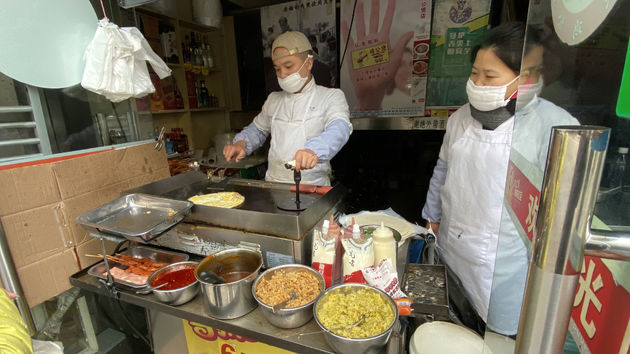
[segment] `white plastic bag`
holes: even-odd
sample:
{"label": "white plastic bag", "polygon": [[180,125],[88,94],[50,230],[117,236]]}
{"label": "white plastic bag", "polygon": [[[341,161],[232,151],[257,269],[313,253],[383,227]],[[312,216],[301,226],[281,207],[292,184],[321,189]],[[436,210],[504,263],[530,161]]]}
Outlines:
{"label": "white plastic bag", "polygon": [[138,29],[134,27],[120,28],[105,18],[99,21],[99,25],[92,41],[86,49],[85,56],[86,63],[81,84],[86,89],[102,95],[114,102],[119,102],[132,97],[143,97],[155,91],[146,66],[145,61],[149,62],[156,73],[162,79],[170,75],[171,71],[161,58],[155,54],[146,40]]}

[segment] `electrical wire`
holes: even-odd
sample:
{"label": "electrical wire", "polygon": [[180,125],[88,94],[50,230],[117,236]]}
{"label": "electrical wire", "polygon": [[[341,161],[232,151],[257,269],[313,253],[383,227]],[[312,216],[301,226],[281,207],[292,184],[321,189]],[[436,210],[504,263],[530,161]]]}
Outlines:
{"label": "electrical wire", "polygon": [[352,14],[350,23],[346,40],[346,44],[345,45],[343,54],[341,58],[340,68],[343,66],[346,53],[347,50],[352,28],[355,15],[355,12],[358,0],[355,0],[354,2]]}
{"label": "electrical wire", "polygon": [[116,297],[115,303],[116,302],[117,303],[120,310],[123,318],[127,324],[136,335],[153,351],[153,347],[149,339],[139,331],[136,327],[130,320],[127,316],[122,306],[120,299]]}

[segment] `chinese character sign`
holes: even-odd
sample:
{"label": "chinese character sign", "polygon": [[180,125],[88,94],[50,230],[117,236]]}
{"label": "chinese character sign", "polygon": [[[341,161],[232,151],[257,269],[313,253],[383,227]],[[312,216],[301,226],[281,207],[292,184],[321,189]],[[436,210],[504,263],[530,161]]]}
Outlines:
{"label": "chinese character sign", "polygon": [[431,0],[421,0],[398,1],[390,0],[376,1],[370,0],[341,0],[341,32],[340,52],[343,62],[340,70],[341,80],[341,88],[345,94],[353,117],[374,116],[424,116],[426,83],[429,64],[429,44],[431,9]]}
{"label": "chinese character sign", "polygon": [[[573,324],[572,328],[577,329],[577,333],[571,332],[582,352],[589,352],[594,354],[615,353],[628,353],[630,348],[630,296],[627,289],[620,282],[615,280],[615,276],[601,259],[592,257],[586,257],[573,304],[573,309],[571,317]],[[624,276],[622,273],[616,276]]]}

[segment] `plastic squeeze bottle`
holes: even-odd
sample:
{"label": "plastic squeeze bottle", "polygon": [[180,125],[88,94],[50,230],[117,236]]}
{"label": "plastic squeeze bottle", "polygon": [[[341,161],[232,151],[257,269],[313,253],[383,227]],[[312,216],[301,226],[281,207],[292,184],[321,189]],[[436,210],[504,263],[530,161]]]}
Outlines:
{"label": "plastic squeeze bottle", "polygon": [[396,257],[397,245],[393,235],[393,232],[388,228],[384,226],[383,222],[381,222],[381,226],[375,229],[372,235],[373,240],[374,258],[374,267],[378,266],[381,261],[386,258],[390,258],[394,269],[396,269]]}

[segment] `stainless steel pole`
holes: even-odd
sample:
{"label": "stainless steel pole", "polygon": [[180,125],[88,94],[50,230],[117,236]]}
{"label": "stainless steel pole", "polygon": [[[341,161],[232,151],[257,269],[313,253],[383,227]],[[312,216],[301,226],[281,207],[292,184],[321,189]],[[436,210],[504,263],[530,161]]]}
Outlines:
{"label": "stainless steel pole", "polygon": [[570,127],[554,127],[552,131],[549,151],[547,159],[532,249],[532,253],[516,343],[516,353],[562,353],[569,322],[571,307],[584,257],[584,246],[590,231],[590,226],[611,129],[603,127],[587,126],[572,126]]}
{"label": "stainless steel pole", "polygon": [[0,223],[0,276],[1,286],[10,291],[18,295],[18,299],[14,300],[23,319],[28,328],[30,335],[34,335],[36,331],[36,327],[34,323],[30,309],[23,292],[13,263],[4,231]]}

